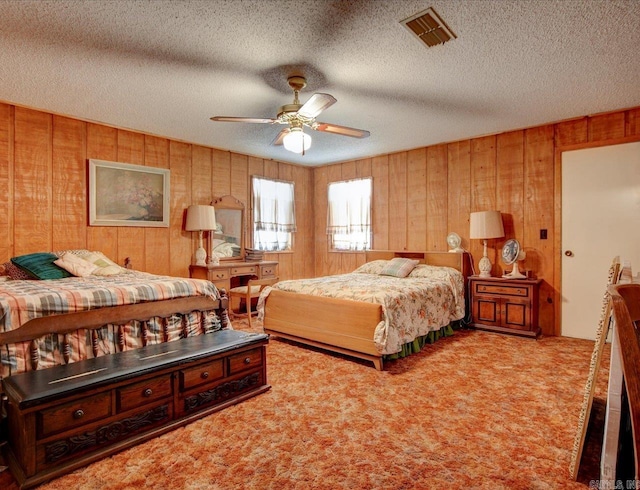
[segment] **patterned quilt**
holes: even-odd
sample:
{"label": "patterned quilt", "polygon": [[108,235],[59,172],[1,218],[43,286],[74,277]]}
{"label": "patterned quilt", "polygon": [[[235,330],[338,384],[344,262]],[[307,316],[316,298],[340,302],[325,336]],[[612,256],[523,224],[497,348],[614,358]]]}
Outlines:
{"label": "patterned quilt", "polygon": [[382,305],[383,319],[375,328],[374,342],[382,355],[393,354],[401,351],[403,345],[431,332],[437,330],[453,321],[463,319],[465,312],[464,287],[464,279],[461,273],[453,268],[418,265],[407,277],[401,278],[379,275],[379,270],[385,261],[375,261],[364,265],[352,273],[308,279],[282,281],[269,288],[265,288],[259,302],[259,310],[263,309],[264,301],[272,289],[373,303]]}
{"label": "patterned quilt", "polygon": [[[75,277],[53,280],[13,280],[0,282],[0,331],[7,331],[18,328],[33,318],[105,307],[201,295],[212,297],[212,303],[221,296],[213,283],[203,280],[155,275],[137,271],[131,273],[106,276]],[[12,373],[24,371],[28,356],[28,344],[1,346],[0,357],[0,375],[5,376]],[[61,349],[57,335],[51,335],[40,342],[40,368],[60,363]],[[212,309],[204,320],[195,313],[187,319],[189,332],[194,334],[205,323],[205,329],[220,329],[220,321]],[[102,354],[116,352],[116,334],[113,325],[99,331]],[[72,351],[72,360],[91,357],[88,333],[86,338],[77,338]],[[136,348],[141,346],[137,322],[125,326],[127,333],[125,337],[126,348]],[[161,342],[162,326],[159,320],[155,319],[149,325],[149,344]],[[176,317],[169,320],[169,336],[172,341],[181,335],[181,318]]]}

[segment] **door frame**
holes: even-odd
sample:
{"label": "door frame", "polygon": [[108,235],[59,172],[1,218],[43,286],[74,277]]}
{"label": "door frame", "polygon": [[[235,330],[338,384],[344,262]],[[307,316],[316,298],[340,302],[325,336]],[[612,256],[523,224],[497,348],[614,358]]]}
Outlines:
{"label": "door frame", "polygon": [[561,298],[562,294],[562,153],[568,151],[618,145],[620,144],[640,142],[640,135],[635,135],[618,138],[560,146],[556,146],[554,156],[554,241],[553,245],[554,253],[553,281],[554,297],[554,336],[561,336],[562,304]]}

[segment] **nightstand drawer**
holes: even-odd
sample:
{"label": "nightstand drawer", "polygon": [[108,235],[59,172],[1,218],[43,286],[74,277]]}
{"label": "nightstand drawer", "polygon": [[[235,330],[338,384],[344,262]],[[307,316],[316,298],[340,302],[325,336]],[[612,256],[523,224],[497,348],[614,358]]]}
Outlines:
{"label": "nightstand drawer", "polygon": [[484,294],[503,295],[523,297],[528,297],[530,288],[526,287],[514,285],[491,284],[481,283],[475,283],[475,290],[476,294]]}

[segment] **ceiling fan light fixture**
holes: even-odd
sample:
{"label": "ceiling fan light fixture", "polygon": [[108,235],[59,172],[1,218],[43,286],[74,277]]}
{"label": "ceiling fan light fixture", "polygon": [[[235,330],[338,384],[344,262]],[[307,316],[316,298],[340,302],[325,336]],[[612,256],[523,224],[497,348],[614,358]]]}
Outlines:
{"label": "ceiling fan light fixture", "polygon": [[283,140],[283,144],[286,150],[296,153],[303,154],[310,148],[311,144],[311,136],[307,134],[300,128],[291,128],[290,132],[284,136]]}

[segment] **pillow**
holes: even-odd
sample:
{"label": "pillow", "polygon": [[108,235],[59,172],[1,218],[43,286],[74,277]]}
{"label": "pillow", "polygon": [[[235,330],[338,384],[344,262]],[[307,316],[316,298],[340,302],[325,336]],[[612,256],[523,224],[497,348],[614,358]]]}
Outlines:
{"label": "pillow", "polygon": [[98,266],[72,253],[65,253],[62,257],[54,261],[55,264],[69,272],[73,275],[79,277],[87,277],[100,268]]}
{"label": "pillow", "polygon": [[91,253],[89,250],[85,249],[68,249],[70,250],[55,251],[54,254],[61,258],[65,255],[69,255],[71,254],[80,257],[82,257],[86,255]]}
{"label": "pillow", "polygon": [[383,269],[389,262],[388,260],[373,260],[375,261],[368,262],[358,267],[354,272],[359,273],[374,274],[379,275]]}
{"label": "pillow", "polygon": [[32,276],[22,269],[18,267],[11,262],[7,262],[2,265],[4,269],[3,274],[13,280],[32,280],[33,278]]}
{"label": "pillow", "polygon": [[390,260],[389,262],[382,270],[379,274],[402,278],[406,277],[419,263],[420,261],[406,258],[399,258],[397,257]]}
{"label": "pillow", "polygon": [[128,273],[129,271],[123,267],[120,266],[111,260],[102,253],[97,251],[94,251],[82,256],[82,260],[88,261],[99,267],[91,274],[102,276],[109,276],[124,273]]}
{"label": "pillow", "polygon": [[11,258],[12,263],[24,270],[37,279],[58,279],[70,277],[70,273],[54,264],[54,261],[58,259],[57,255],[50,253],[35,253]]}

